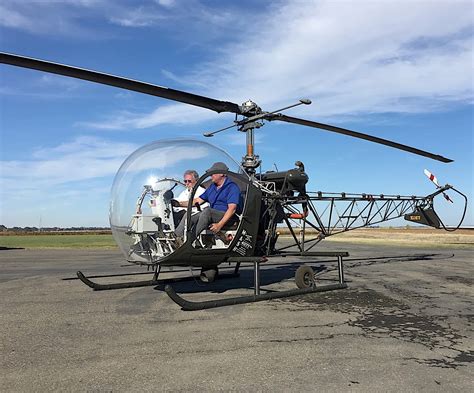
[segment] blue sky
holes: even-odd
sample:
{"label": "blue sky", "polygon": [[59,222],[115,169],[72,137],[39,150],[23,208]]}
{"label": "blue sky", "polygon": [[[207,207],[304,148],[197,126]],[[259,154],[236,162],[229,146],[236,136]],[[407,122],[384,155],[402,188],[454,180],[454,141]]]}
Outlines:
{"label": "blue sky", "polygon": [[[304,162],[310,177],[309,189],[340,192],[424,195],[435,190],[423,174],[425,168],[436,174],[441,184],[451,183],[473,199],[473,5],[471,1],[346,1],[199,1],[195,0],[117,1],[107,0],[21,1],[3,0],[0,5],[0,50],[114,74],[238,103],[251,99],[268,111],[289,105],[306,96],[314,104],[287,111],[289,115],[337,125],[411,145],[453,159],[455,163],[446,164],[368,142],[305,127],[271,123],[257,131],[257,151],[263,160],[263,169],[289,169],[297,159]],[[123,160],[138,147],[160,138],[189,137],[203,140],[202,132],[230,125],[233,116],[96,84],[2,65],[0,69],[1,121],[0,224],[12,226],[52,226],[108,226],[108,203],[113,178]],[[244,153],[245,135],[229,130],[207,141],[221,146],[238,160]],[[461,208],[459,202],[453,208],[441,200],[436,204],[449,224],[454,224]],[[474,225],[473,210],[469,209],[465,224]]]}

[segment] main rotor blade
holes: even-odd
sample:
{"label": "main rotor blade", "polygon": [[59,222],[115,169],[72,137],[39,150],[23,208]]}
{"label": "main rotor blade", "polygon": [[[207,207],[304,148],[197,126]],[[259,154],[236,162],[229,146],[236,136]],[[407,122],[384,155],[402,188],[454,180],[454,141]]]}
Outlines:
{"label": "main rotor blade", "polygon": [[228,112],[241,114],[241,110],[237,104],[230,102],[217,100],[210,98],[164,87],[121,77],[99,72],[27,57],[1,52],[0,53],[0,63],[47,72],[89,81],[112,86],[155,96],[192,105],[212,110],[216,112]]}
{"label": "main rotor blade", "polygon": [[358,138],[381,144],[412,153],[423,156],[446,163],[452,162],[453,160],[428,152],[412,147],[377,137],[362,133],[334,126],[312,121],[287,116],[279,114],[268,118],[268,120],[278,120],[311,127],[325,130]]}

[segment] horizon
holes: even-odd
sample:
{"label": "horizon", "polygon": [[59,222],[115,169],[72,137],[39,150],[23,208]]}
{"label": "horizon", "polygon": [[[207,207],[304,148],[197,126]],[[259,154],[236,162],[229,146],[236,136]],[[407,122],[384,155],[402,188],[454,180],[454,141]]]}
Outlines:
{"label": "horizon", "polygon": [[[111,230],[111,226],[97,227],[83,227],[85,226],[77,227],[73,226],[73,227],[28,227],[6,227],[2,224],[0,224],[0,230],[4,231],[7,230],[19,229],[24,230],[26,229],[37,230],[38,232],[50,230],[51,229],[58,230],[91,231],[97,230],[98,231]],[[382,225],[372,225],[351,229],[345,232],[361,229],[424,229],[441,230],[442,228],[438,229],[430,226],[418,224],[415,223],[397,226],[391,225],[387,225],[386,226],[384,222]],[[474,229],[474,226],[461,226],[459,229],[461,230],[470,229]],[[312,228],[306,228],[307,233],[318,232]],[[301,227],[296,225],[291,228],[299,228]],[[285,229],[288,227],[282,226],[281,229]],[[331,235],[332,236],[339,235],[339,233]],[[344,228],[343,226],[335,228]]]}

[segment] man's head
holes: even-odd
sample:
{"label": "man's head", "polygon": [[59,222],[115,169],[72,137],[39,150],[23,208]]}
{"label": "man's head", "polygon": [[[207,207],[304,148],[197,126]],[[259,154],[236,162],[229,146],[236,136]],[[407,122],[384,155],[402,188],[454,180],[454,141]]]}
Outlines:
{"label": "man's head", "polygon": [[199,177],[198,173],[194,170],[186,170],[183,175],[183,181],[188,189],[192,189],[196,183]]}
{"label": "man's head", "polygon": [[[212,182],[218,186],[222,185],[225,181],[225,179],[226,175],[222,173],[213,173],[215,174],[211,174],[211,176]],[[216,162],[205,172],[210,172],[220,170],[224,172],[224,171],[228,171],[229,169],[225,163],[221,162]]]}

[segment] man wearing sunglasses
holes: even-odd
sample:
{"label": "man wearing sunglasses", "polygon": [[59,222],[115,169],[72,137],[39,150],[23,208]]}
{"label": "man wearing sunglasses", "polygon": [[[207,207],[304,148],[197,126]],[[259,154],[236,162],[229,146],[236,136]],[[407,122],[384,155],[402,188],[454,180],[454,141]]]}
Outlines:
{"label": "man wearing sunglasses", "polygon": [[[187,210],[187,206],[190,195],[194,186],[199,178],[199,174],[194,170],[186,170],[183,175],[183,182],[186,187],[179,195],[176,199],[179,203],[179,206],[173,208],[173,213],[175,224],[176,225],[181,221]],[[205,190],[203,187],[199,186],[194,196],[196,198],[205,192]],[[192,215],[198,213],[197,207],[192,207]],[[206,207],[209,205],[207,203],[202,207]]]}

